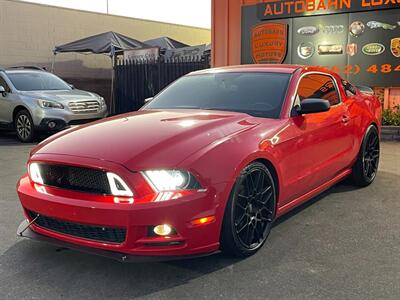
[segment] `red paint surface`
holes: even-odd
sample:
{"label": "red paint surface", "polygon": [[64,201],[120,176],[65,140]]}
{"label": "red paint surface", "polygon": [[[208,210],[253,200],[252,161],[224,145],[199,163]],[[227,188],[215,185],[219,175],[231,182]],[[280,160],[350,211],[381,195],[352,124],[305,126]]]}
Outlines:
{"label": "red paint surface", "polygon": [[[312,67],[252,65],[224,68],[217,71],[222,72],[284,72],[292,74],[280,119],[267,119],[233,112],[191,110],[141,111],[115,117],[87,126],[61,133],[43,142],[32,151],[30,161],[66,164],[101,169],[116,173],[124,179],[135,193],[134,204],[116,204],[113,197],[81,193],[46,187],[37,187],[25,175],[19,182],[17,190],[23,207],[47,216],[73,222],[95,225],[127,227],[127,241],[120,245],[95,242],[63,235],[34,226],[35,231],[54,238],[81,245],[140,255],[183,255],[210,252],[218,249],[223,215],[230,192],[237,177],[242,169],[254,160],[268,161],[274,168],[278,178],[278,190],[277,217],[314,196],[348,175],[359,151],[362,139],[368,126],[373,123],[380,129],[381,106],[376,98],[359,94],[348,98],[339,84],[342,103],[326,112],[293,117],[289,117],[298,80],[306,72],[323,72],[324,70]],[[169,168],[189,170],[207,191],[186,193],[173,200],[156,203],[157,195],[144,180],[139,170]],[[146,237],[147,226],[170,223],[179,233],[172,238],[183,241],[183,245],[167,247],[151,247],[144,244],[166,239]],[[191,221],[208,216],[215,216],[215,221],[203,226],[192,226]],[[340,82],[337,74],[329,73]]]}

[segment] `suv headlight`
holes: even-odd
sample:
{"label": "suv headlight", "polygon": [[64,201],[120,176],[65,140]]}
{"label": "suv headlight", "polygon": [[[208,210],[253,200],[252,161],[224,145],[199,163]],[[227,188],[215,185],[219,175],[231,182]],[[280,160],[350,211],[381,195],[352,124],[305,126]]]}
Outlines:
{"label": "suv headlight", "polygon": [[151,186],[152,185],[155,190],[159,192],[170,191],[201,189],[202,188],[194,176],[190,173],[186,171],[174,170],[150,170],[142,172],[142,173]]}
{"label": "suv headlight", "polygon": [[43,100],[39,99],[38,101],[38,105],[43,108],[51,108],[60,109],[64,109],[64,106],[60,103],[53,101]]}
{"label": "suv headlight", "polygon": [[106,105],[106,103],[103,97],[99,96],[99,100],[101,107],[105,107]]}

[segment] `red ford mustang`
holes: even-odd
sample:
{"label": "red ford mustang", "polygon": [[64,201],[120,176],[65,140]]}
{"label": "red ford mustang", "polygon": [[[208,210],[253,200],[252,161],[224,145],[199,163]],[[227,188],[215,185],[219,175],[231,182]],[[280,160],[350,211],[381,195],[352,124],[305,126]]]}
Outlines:
{"label": "red ford mustang", "polygon": [[146,257],[165,259],[213,253],[220,250],[241,257],[255,253],[265,242],[275,219],[350,175],[356,185],[365,186],[373,182],[378,170],[381,108],[376,97],[351,85],[336,74],[314,67],[275,65],[253,65],[213,69],[195,72],[181,78],[160,93],[141,110],[65,131],[44,141],[32,150],[28,164],[28,173],[19,180],[17,190],[26,218],[17,231],[20,235],[53,243],[74,249],[108,256],[123,261]]}

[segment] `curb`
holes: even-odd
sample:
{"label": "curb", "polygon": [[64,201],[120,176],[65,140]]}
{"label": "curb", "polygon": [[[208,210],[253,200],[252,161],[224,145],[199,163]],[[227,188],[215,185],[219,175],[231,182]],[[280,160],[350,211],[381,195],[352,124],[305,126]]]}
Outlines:
{"label": "curb", "polygon": [[400,126],[382,126],[381,137],[382,140],[385,141],[399,141],[400,143]]}

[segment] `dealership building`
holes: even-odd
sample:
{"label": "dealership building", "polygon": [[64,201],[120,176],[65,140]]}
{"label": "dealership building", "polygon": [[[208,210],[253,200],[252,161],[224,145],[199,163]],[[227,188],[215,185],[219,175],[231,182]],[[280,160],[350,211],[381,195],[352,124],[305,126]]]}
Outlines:
{"label": "dealership building", "polygon": [[[2,45],[0,49],[0,67],[7,67],[21,65],[36,65],[50,70],[53,60],[53,49],[57,46],[89,36],[105,32],[114,31],[139,41],[143,41],[164,36],[172,38],[188,45],[210,44],[211,34],[209,29],[199,28],[153,21],[90,12],[11,0],[0,0],[0,34]],[[79,88],[98,92],[107,98],[110,92],[111,60],[107,55],[85,55],[73,53],[57,55],[55,63],[55,73]]]}
{"label": "dealership building", "polygon": [[260,63],[277,63],[321,66],[336,72],[354,84],[372,86],[386,108],[392,108],[400,104],[400,0],[299,0],[295,1],[281,0],[213,0],[213,34],[212,38],[213,48],[212,58],[215,66]]}

